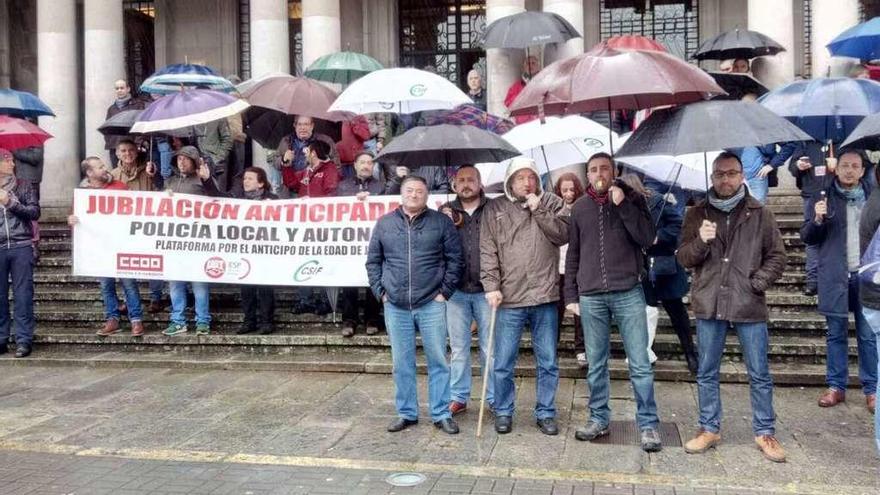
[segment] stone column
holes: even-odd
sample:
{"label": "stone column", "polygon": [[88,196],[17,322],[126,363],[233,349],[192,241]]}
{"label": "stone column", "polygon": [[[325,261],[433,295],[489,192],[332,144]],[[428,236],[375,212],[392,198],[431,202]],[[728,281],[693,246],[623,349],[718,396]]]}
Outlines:
{"label": "stone column", "polygon": [[[515,49],[487,49],[487,106],[490,113],[502,115],[508,113],[503,101],[509,87],[520,76],[525,51]],[[486,0],[486,21],[487,25],[496,20],[503,17],[525,11],[524,0]]]}
{"label": "stone column", "polygon": [[339,0],[303,0],[302,7],[303,69],[307,68],[317,59],[324,55],[335,52],[340,51],[341,37],[340,6]]}
{"label": "stone column", "polygon": [[124,32],[122,4],[120,0],[84,0],[84,72],[85,136],[86,154],[100,156],[108,160],[104,148],[104,137],[96,130],[105,120],[107,107],[114,101],[114,81],[121,79],[127,80],[124,58]]}
{"label": "stone column", "polygon": [[37,32],[39,97],[55,111],[56,117],[40,117],[40,126],[54,136],[45,144],[44,161],[44,179],[41,190],[41,200],[44,204],[69,205],[72,198],[72,191],[80,177],[78,150],[79,144],[77,78],[78,68],[77,64],[75,0],[37,0]]}
{"label": "stone column", "polygon": [[543,0],[543,11],[558,14],[570,23],[578,32],[582,36],[570,40],[564,44],[555,46],[549,44],[545,52],[544,65],[563,59],[578,55],[583,53],[585,48],[584,37],[584,0]]}
{"label": "stone column", "polygon": [[11,60],[10,55],[11,49],[9,35],[10,27],[7,0],[0,0],[0,89],[10,88],[11,82]]}
{"label": "stone column", "polygon": [[812,77],[816,78],[825,76],[844,77],[848,75],[848,69],[859,60],[846,57],[832,57],[826,47],[829,42],[842,32],[859,23],[859,0],[813,0],[812,5],[811,57]]}
{"label": "stone column", "polygon": [[752,67],[755,77],[764,83],[768,88],[772,89],[793,80],[794,74],[794,37],[793,5],[792,0],[748,0],[748,29],[760,32],[768,36],[783,46],[787,50],[774,56],[760,57],[755,60]]}

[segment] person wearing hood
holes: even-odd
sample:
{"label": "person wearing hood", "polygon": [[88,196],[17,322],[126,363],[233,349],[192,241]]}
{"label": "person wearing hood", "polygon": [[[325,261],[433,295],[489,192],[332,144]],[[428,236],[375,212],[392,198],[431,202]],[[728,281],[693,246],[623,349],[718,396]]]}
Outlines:
{"label": "person wearing hood", "polygon": [[[488,350],[488,338],[490,319],[490,310],[480,279],[480,231],[483,211],[488,201],[484,194],[479,170],[474,165],[462,165],[457,171],[453,179],[453,188],[457,195],[456,199],[442,206],[441,211],[448,207],[461,237],[464,257],[464,271],[457,289],[447,303],[447,322],[450,346],[450,385],[451,395],[450,410],[454,416],[465,411],[471,394],[471,322],[476,321],[478,330],[479,352],[481,367],[485,367]],[[492,406],[494,399],[493,379],[487,383],[487,403]]]}
{"label": "person wearing hood", "polygon": [[849,314],[854,313],[858,352],[859,376],[866,399],[867,408],[873,413],[876,407],[877,373],[878,358],[874,333],[864,317],[859,299],[859,269],[860,263],[859,220],[872,186],[865,175],[868,158],[861,150],[849,150],[839,154],[835,180],[826,188],[814,194],[807,205],[805,219],[799,234],[805,243],[818,249],[818,311],[826,317],[827,327],[826,390],[818,399],[819,407],[832,407],[844,401],[848,382],[849,354],[848,350]]}
{"label": "person wearing hood", "polygon": [[659,421],[654,397],[653,374],[648,355],[648,335],[645,298],[641,282],[645,275],[643,252],[655,241],[655,230],[643,196],[616,178],[616,166],[612,157],[600,151],[587,161],[587,178],[589,183],[585,194],[574,205],[571,212],[571,225],[565,265],[565,297],[568,310],[581,318],[587,352],[590,418],[586,426],[576,431],[575,438],[581,441],[590,441],[608,434],[610,421],[610,379],[608,365],[612,316],[616,321],[628,360],[630,380],[635,397],[641,446],[646,452],[656,452],[662,449],[658,431]]}
{"label": "person wearing hood", "polygon": [[[0,219],[0,292],[0,354],[7,352],[7,344],[13,319],[16,333],[16,358],[23,358],[31,354],[35,321],[33,309],[34,304],[33,269],[34,263],[32,223],[40,218],[40,206],[30,181],[16,178],[15,173],[15,163],[13,155],[10,151],[0,148],[0,209],[2,213]],[[13,315],[9,315],[9,297],[8,292],[10,279],[12,284],[14,308]]]}
{"label": "person wearing hood", "polygon": [[773,406],[773,384],[768,365],[768,339],[766,291],[782,274],[787,262],[783,242],[773,213],[749,194],[745,187],[742,164],[736,154],[724,151],[712,162],[712,187],[705,198],[686,212],[677,257],[682,266],[692,271],[691,307],[697,320],[699,433],[684,445],[686,453],[703,453],[719,443],[722,412],[720,393],[720,369],[728,327],[736,329],[749,378],[753,429],[756,444],[766,458],[774,462],[784,462],[786,457],[784,449],[775,437],[775,414]]}
{"label": "person wearing hood", "polygon": [[[114,87],[116,99],[107,109],[105,120],[108,120],[119,113],[128,110],[141,110],[145,108],[146,102],[142,99],[133,97],[131,88],[126,80],[121,79],[114,82]],[[109,151],[112,169],[116,167],[118,162],[118,156],[115,152],[118,142],[125,138],[119,136],[109,135],[105,135],[105,149]]]}
{"label": "person wearing hood", "polygon": [[538,428],[546,435],[558,435],[555,400],[559,377],[557,358],[558,321],[556,303],[559,299],[558,276],[559,248],[568,242],[568,217],[563,212],[563,200],[555,194],[541,191],[539,173],[533,160],[520,156],[512,159],[506,171],[503,195],[489,201],[482,214],[480,232],[480,280],[490,306],[498,310],[494,354],[494,403],[496,432],[506,434],[511,432],[515,396],[514,371],[524,325],[529,323],[537,368],[535,416]]}

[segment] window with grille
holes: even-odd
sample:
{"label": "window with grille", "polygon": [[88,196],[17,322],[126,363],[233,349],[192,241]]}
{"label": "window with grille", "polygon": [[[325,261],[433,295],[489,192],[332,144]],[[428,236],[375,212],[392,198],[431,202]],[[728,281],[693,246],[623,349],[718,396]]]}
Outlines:
{"label": "window with grille", "polygon": [[463,87],[466,83],[466,75],[472,68],[485,66],[485,51],[482,45],[482,40],[486,25],[485,11],[485,0],[400,0],[398,6],[399,12],[400,66],[409,66],[422,69],[429,67],[452,82]]}
{"label": "window with grille", "polygon": [[[302,0],[288,0],[288,23],[290,63],[290,73],[297,75],[302,75],[304,69],[302,65]],[[250,0],[239,0],[239,38],[240,62],[239,75],[243,80],[251,78],[251,34],[250,11]]]}
{"label": "window with grille", "polygon": [[654,3],[647,8],[639,9],[629,6],[621,7],[625,2],[602,0],[600,11],[600,36],[603,41],[613,36],[630,35],[640,35],[655,39],[666,47],[669,52],[686,60],[695,52],[699,45],[699,14],[698,1]]}
{"label": "window with grille", "polygon": [[811,58],[812,54],[812,0],[803,0],[803,68],[802,72],[804,77],[809,77],[812,73],[812,62]]}
{"label": "window with grille", "polygon": [[155,55],[154,32],[155,6],[153,0],[139,1],[123,0],[124,35],[124,48],[126,75],[129,85],[133,88],[139,87],[143,81],[155,71]]}

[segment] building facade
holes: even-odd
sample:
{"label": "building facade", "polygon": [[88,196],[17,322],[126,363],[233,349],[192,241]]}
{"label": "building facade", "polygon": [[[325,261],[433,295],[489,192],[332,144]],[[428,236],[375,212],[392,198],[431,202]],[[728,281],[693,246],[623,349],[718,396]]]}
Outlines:
{"label": "building facade", "polygon": [[830,58],[824,47],[838,32],[878,13],[877,0],[337,0],[0,0],[0,86],[35,92],[54,109],[58,117],[41,119],[40,125],[56,137],[47,143],[42,198],[48,204],[67,204],[79,179],[79,159],[87,154],[104,154],[102,137],[96,131],[113,99],[113,81],[124,77],[135,88],[156,69],[171,63],[189,62],[210,65],[225,75],[235,74],[243,79],[272,72],[299,73],[318,57],[341,49],[367,53],[388,67],[399,66],[430,67],[464,88],[467,71],[475,67],[485,75],[490,112],[502,113],[506,89],[519,75],[523,53],[517,50],[483,49],[480,40],[487,24],[498,18],[528,9],[558,12],[584,34],[563,46],[546,48],[541,54],[544,63],[580,53],[612,35],[641,34],[658,39],[672,53],[688,59],[703,39],[739,27],[762,31],[788,49],[775,57],[756,59],[753,70],[771,88],[799,76],[810,77],[844,73],[852,62]]}

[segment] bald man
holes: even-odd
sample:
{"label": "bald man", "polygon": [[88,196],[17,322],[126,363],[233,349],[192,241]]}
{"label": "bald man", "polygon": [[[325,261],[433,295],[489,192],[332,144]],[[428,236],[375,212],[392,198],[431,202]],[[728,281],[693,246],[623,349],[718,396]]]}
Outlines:
{"label": "bald man", "polygon": [[[109,107],[106,114],[106,119],[109,119],[115,115],[126,110],[145,108],[145,102],[138,98],[132,96],[131,88],[126,80],[121,79],[114,82],[114,88],[116,99]],[[105,135],[105,150],[110,150],[109,155],[113,169],[117,166],[118,158],[115,152],[118,142],[126,136],[117,136]]]}

